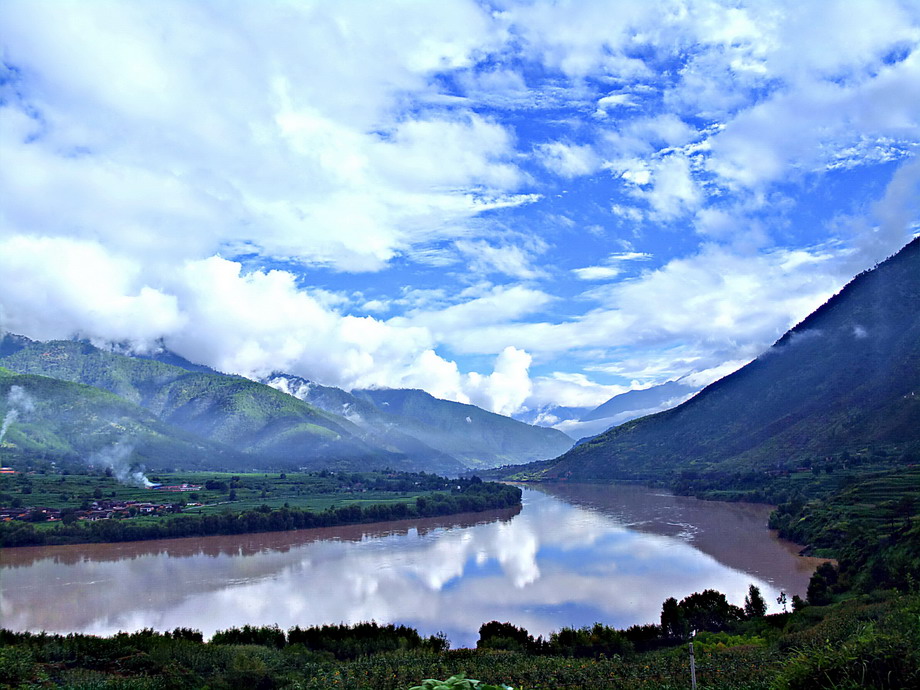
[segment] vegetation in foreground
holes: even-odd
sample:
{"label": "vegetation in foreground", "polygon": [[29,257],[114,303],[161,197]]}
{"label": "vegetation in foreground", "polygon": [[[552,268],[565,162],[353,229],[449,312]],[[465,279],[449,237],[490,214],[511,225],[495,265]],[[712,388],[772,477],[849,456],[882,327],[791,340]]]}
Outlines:
{"label": "vegetation in foreground", "polygon": [[[920,596],[889,591],[853,597],[825,606],[800,606],[797,611],[766,616],[728,604],[721,594],[709,591],[663,605],[661,625],[634,626],[622,632],[599,624],[592,628],[559,630],[547,640],[533,638],[524,629],[495,621],[482,625],[477,649],[448,650],[444,636],[421,637],[413,628],[371,623],[288,630],[246,626],[219,632],[207,643],[196,630],[180,629],[164,633],[147,630],[104,638],[82,635],[66,636],[0,631],[0,688],[180,689],[185,688],[348,688],[356,690],[466,689],[580,690],[584,688],[689,688],[690,675],[686,631],[700,625],[694,639],[698,687],[710,689],[917,688],[920,680]],[[691,627],[676,631],[668,626],[682,621]]]}
{"label": "vegetation in foreground", "polygon": [[92,475],[24,474],[0,476],[0,514],[12,518],[0,523],[0,547],[58,544],[130,541],[166,538],[290,530],[438,516],[520,506],[521,491],[516,487],[470,479],[446,479],[435,475],[394,472],[336,473],[326,472],[287,475],[188,473],[152,477],[175,491],[147,489],[118,482],[109,472]]}

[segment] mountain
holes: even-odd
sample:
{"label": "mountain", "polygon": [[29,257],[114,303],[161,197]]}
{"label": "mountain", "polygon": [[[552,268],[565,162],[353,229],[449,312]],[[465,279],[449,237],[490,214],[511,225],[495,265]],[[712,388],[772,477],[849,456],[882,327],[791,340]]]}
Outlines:
{"label": "mountain", "polygon": [[597,407],[574,407],[547,405],[535,410],[525,410],[511,415],[518,420],[530,424],[554,428],[573,438],[580,439],[580,444],[612,427],[638,417],[644,416],[676,406],[698,392],[699,388],[679,379],[645,389],[630,391],[614,396]]}
{"label": "mountain", "polygon": [[231,448],[195,436],[164,424],[148,411],[114,394],[89,386],[41,376],[16,373],[0,366],[0,413],[4,422],[0,436],[0,456],[5,464],[11,464],[23,459],[42,458],[63,463],[79,463],[91,460],[94,455],[120,443],[129,445],[133,462],[164,466],[163,459],[189,467],[201,467],[217,463],[228,468],[238,469],[251,466],[251,460]]}
{"label": "mountain", "polygon": [[530,425],[469,405],[438,399],[420,390],[394,389],[355,390],[349,393],[338,388],[323,386],[296,376],[275,373],[264,381],[268,384],[329,412],[342,415],[362,429],[379,444],[400,449],[404,452],[451,458],[466,468],[492,467],[503,464],[526,462],[553,457],[572,446],[572,440],[560,432]]}
{"label": "mountain", "polygon": [[101,349],[85,341],[36,342],[10,333],[0,339],[0,365],[20,374],[41,376],[84,385],[110,393],[152,415],[165,429],[245,455],[251,467],[383,467],[457,475],[471,468],[526,462],[555,456],[571,447],[571,440],[560,432],[531,426],[466,405],[438,400],[420,391],[410,391],[413,402],[400,413],[376,391],[361,391],[355,394],[278,373],[260,383],[242,377],[218,373],[163,350],[152,355],[132,356]]}
{"label": "mountain", "polygon": [[552,457],[569,449],[572,445],[572,439],[556,429],[532,426],[505,416],[485,411],[475,406],[435,398],[422,390],[408,389],[365,389],[351,392],[355,398],[371,403],[378,409],[399,420],[399,430],[431,447],[455,457],[471,468],[492,467],[503,464],[528,462]]}
{"label": "mountain", "polygon": [[662,479],[700,474],[733,476],[746,472],[762,472],[836,454],[866,451],[911,458],[920,446],[920,240],[916,238],[892,258],[855,278],[838,294],[786,334],[755,361],[711,385],[676,408],[617,426],[555,459],[527,467],[525,472],[533,478],[602,481],[617,479]]}
{"label": "mountain", "polygon": [[535,409],[523,409],[510,415],[515,419],[528,424],[556,428],[564,422],[579,421],[583,415],[587,414],[595,408],[587,407],[563,406],[548,404]]}
{"label": "mountain", "polygon": [[335,387],[324,386],[297,376],[280,373],[274,373],[262,381],[268,385],[329,413],[342,416],[359,429],[358,435],[366,442],[393,452],[405,454],[427,471],[454,476],[468,469],[461,461],[449,454],[428,445],[406,431],[406,420],[378,408],[371,402]]}
{"label": "mountain", "polygon": [[392,467],[396,469],[432,469],[416,463],[404,453],[391,451],[370,445],[363,440],[361,430],[343,417],[338,417],[267,386],[241,377],[195,371],[153,360],[136,358],[101,350],[88,343],[72,341],[33,342],[20,336],[7,336],[0,341],[0,365],[15,372],[53,378],[62,381],[83,384],[115,394],[122,400],[144,409],[160,422],[177,432],[219,444],[249,456],[251,467]]}
{"label": "mountain", "polygon": [[696,391],[676,381],[670,381],[663,384],[640,390],[632,390],[614,397],[582,416],[579,421],[585,422],[603,420],[615,420],[614,424],[629,420],[620,418],[625,414],[635,414],[641,411],[659,408],[671,400],[684,398]]}

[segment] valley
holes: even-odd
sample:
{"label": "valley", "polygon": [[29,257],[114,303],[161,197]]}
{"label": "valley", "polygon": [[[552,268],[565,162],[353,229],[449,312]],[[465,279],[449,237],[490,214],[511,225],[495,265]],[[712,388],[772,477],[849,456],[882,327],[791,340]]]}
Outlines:
{"label": "valley", "polygon": [[[58,637],[30,637],[29,629],[88,633],[101,650],[124,642],[138,658],[174,658],[195,648],[214,665],[206,672],[234,684],[244,677],[271,684],[293,676],[320,688],[335,674],[355,688],[404,688],[410,680],[392,666],[445,677],[461,669],[549,690],[603,676],[627,687],[652,687],[681,673],[678,649],[695,629],[709,688],[799,687],[796,678],[854,678],[853,660],[874,678],[916,679],[916,585],[920,578],[920,408],[917,403],[920,368],[920,238],[854,281],[760,356],[672,409],[626,422],[576,445],[562,434],[414,390],[340,390],[278,373],[261,382],[222,374],[172,355],[131,356],[75,341],[38,342],[7,334],[0,345],[1,566],[4,581],[2,654],[20,659],[23,679],[39,678],[57,663]],[[95,603],[91,608],[37,605],[51,590],[31,585],[35,579],[64,583],[60,596]],[[324,645],[355,636],[374,650],[365,662]],[[258,651],[263,670],[240,676],[238,644]],[[110,582],[126,595],[145,587],[153,603],[111,597]],[[397,661],[386,656],[393,646],[415,650]],[[163,683],[183,685],[154,662]],[[223,596],[238,603],[216,619]],[[529,487],[480,481],[472,472]],[[99,678],[110,679],[111,662],[101,662]],[[447,639],[477,651],[449,651]],[[191,590],[176,590],[166,583],[192,582]],[[367,628],[371,618],[399,625]],[[188,679],[202,672],[181,664]],[[576,670],[566,659],[587,658]],[[303,597],[300,580],[312,583]]]}

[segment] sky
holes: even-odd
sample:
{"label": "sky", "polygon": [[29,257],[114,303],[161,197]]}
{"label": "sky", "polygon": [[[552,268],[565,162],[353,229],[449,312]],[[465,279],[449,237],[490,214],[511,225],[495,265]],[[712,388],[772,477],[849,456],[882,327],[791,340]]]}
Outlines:
{"label": "sky", "polygon": [[537,2],[438,0],[235,2],[5,0],[0,6],[0,329],[38,339],[77,337],[142,352],[164,347],[220,370],[260,378],[278,370],[342,388],[411,387],[504,414],[540,411],[555,405],[592,407],[619,393],[679,378],[690,387],[704,385],[748,362],[858,274],[899,250],[920,228],[920,0]]}

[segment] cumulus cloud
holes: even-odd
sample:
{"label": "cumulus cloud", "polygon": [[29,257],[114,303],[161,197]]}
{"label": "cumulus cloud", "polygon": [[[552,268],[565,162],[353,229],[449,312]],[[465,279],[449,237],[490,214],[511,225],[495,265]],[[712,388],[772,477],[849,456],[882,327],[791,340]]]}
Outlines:
{"label": "cumulus cloud", "polygon": [[635,107],[637,104],[633,96],[627,93],[618,93],[605,96],[597,100],[597,109],[594,116],[601,117],[607,117],[608,111],[620,107]]}
{"label": "cumulus cloud", "polygon": [[470,402],[498,413],[508,415],[518,410],[531,393],[532,387],[528,371],[533,358],[526,352],[510,346],[502,351],[496,359],[494,371],[488,376],[482,376],[474,372],[469,375]]}
{"label": "cumulus cloud", "polygon": [[97,243],[64,238],[14,236],[0,240],[0,291],[4,303],[0,311],[4,329],[42,339],[80,335],[143,342],[174,333],[188,322],[179,309],[176,297],[148,284],[139,261],[113,254]]}
{"label": "cumulus cloud", "polygon": [[[857,273],[897,250],[918,228],[920,189],[920,11],[910,2],[745,3],[675,0],[660,4],[472,2],[338,3],[202,6],[169,0],[159,3],[69,3],[11,0],[0,5],[4,59],[0,81],[0,328],[38,338],[81,336],[148,346],[161,340],[181,354],[226,371],[258,377],[281,368],[333,386],[412,386],[497,410],[600,397],[606,386],[555,375],[609,375],[619,385],[658,382],[690,372],[717,371],[753,356]],[[790,221],[807,185],[812,206],[827,191],[831,207],[844,199],[834,187],[846,173],[865,190],[830,221],[808,207],[808,231]],[[624,266],[646,252],[657,264],[635,264]],[[626,241],[637,256],[612,255]]]}
{"label": "cumulus cloud", "polygon": [[651,186],[648,190],[636,190],[633,194],[646,200],[653,210],[653,216],[665,219],[672,219],[698,207],[702,199],[702,194],[698,184],[693,178],[690,161],[686,156],[673,155],[665,158],[653,166],[649,182]]}
{"label": "cumulus cloud", "polygon": [[621,385],[600,384],[592,380],[582,373],[554,372],[547,376],[535,377],[533,381],[533,391],[531,397],[525,403],[525,407],[532,409],[538,409],[549,402],[557,406],[570,407],[585,407],[592,408],[597,406],[614,396],[627,392],[629,387]]}
{"label": "cumulus cloud", "polygon": [[[11,88],[4,112],[3,154],[7,197],[6,219],[18,232],[79,235],[165,260],[242,246],[273,256],[295,257],[306,264],[326,264],[349,270],[377,270],[416,243],[443,236],[446,227],[488,210],[530,199],[511,195],[524,178],[512,160],[513,138],[510,129],[467,110],[402,118],[394,110],[403,89],[425,90],[428,73],[468,65],[471,53],[493,40],[485,18],[477,8],[458,2],[443,10],[457,23],[448,27],[423,6],[407,7],[393,31],[379,32],[375,8],[307,6],[249,9],[242,6],[205,22],[202,9],[167,1],[155,13],[140,5],[61,7],[53,3],[6,4],[3,19],[10,33],[5,43]],[[36,200],[55,198],[54,209]]]}
{"label": "cumulus cloud", "polygon": [[558,175],[569,178],[588,174],[598,170],[602,161],[590,145],[574,145],[561,142],[551,142],[537,147],[537,155],[540,162],[546,169]]}

